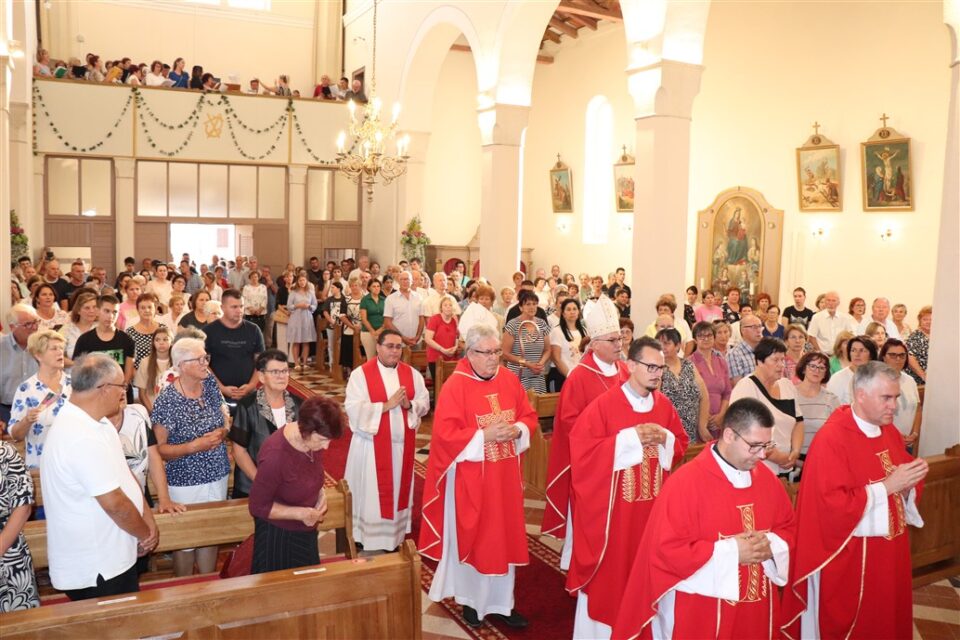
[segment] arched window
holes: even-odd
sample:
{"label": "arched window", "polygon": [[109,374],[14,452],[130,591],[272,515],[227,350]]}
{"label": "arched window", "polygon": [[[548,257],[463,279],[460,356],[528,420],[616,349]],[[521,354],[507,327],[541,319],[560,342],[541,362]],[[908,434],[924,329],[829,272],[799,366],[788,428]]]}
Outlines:
{"label": "arched window", "polygon": [[610,219],[614,207],[613,194],[613,180],[611,152],[613,145],[613,111],[609,101],[605,96],[599,95],[591,99],[587,106],[585,124],[583,235],[583,242],[587,244],[602,244],[608,242]]}

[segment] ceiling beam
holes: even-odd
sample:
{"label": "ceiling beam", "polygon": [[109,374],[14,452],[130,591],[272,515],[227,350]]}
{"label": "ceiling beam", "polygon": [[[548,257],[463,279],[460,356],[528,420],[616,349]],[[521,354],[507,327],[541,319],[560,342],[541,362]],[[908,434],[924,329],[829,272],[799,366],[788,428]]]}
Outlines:
{"label": "ceiling beam", "polygon": [[561,0],[561,1],[555,12],[566,14],[582,16],[600,20],[622,21],[622,14],[618,5],[615,10],[607,9],[589,0],[582,0],[578,1],[570,0]]}
{"label": "ceiling beam", "polygon": [[587,17],[570,14],[565,18],[575,25],[588,28],[594,31],[597,31],[597,20]]}
{"label": "ceiling beam", "polygon": [[[457,44],[452,44],[450,50],[453,51],[473,53],[470,45]],[[537,56],[537,62],[540,64],[552,64],[554,61],[554,57],[547,55],[541,54]]]}
{"label": "ceiling beam", "polygon": [[555,17],[550,19],[549,24],[553,29],[572,38],[577,38],[578,34],[578,29]]}
{"label": "ceiling beam", "polygon": [[560,43],[560,35],[552,31],[549,28],[544,31],[544,40],[549,40],[555,43]]}

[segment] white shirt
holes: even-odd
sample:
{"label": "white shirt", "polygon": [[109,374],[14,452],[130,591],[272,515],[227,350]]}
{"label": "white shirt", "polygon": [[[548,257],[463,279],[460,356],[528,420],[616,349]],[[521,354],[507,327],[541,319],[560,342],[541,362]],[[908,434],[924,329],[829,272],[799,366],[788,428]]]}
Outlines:
{"label": "white shirt", "polygon": [[840,311],[836,311],[835,315],[830,315],[830,311],[825,309],[816,313],[811,320],[808,329],[808,334],[817,340],[821,350],[829,353],[832,349],[837,335],[843,331],[855,332],[856,324],[852,317]]}
{"label": "white shirt", "polygon": [[399,290],[387,296],[384,306],[384,318],[391,318],[395,328],[405,337],[412,338],[416,337],[422,306],[420,296],[411,290],[405,296]]}
{"label": "white shirt", "polygon": [[459,316],[462,310],[457,300],[451,295],[447,293],[441,294],[436,289],[430,289],[428,295],[422,299],[421,315],[428,319],[436,314],[440,313],[441,302],[444,298],[449,300],[452,303],[454,315]]}
{"label": "white shirt", "polygon": [[571,331],[572,341],[568,342],[565,337],[560,327],[556,326],[551,331],[549,339],[550,339],[551,348],[556,347],[560,349],[561,360],[566,367],[568,377],[574,366],[580,361],[581,355],[579,347],[582,337],[579,332],[575,330]]}
{"label": "white shirt", "polygon": [[[889,313],[887,317],[883,322],[879,323],[884,327],[886,334],[888,338],[904,339],[897,328]],[[862,335],[866,333],[866,328],[872,323],[876,322],[871,315],[866,315],[856,327],[855,333],[858,335]]]}
{"label": "white shirt", "polygon": [[101,496],[119,488],[142,515],[144,498],[135,478],[127,466],[117,431],[107,420],[96,421],[77,406],[67,401],[52,425],[47,441],[41,473],[47,522],[47,536],[50,576],[54,587],[60,590],[79,589],[95,586],[98,574],[107,581],[128,570],[137,559],[137,539],[117,526],[96,500],[96,496]]}

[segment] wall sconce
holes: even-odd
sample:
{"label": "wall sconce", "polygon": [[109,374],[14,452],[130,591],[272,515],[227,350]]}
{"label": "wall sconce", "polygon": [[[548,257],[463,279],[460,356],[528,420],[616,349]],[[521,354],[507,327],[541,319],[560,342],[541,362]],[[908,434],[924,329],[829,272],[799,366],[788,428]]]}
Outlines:
{"label": "wall sconce", "polygon": [[627,213],[619,215],[620,221],[620,228],[622,232],[627,233],[632,233],[633,229],[633,213]]}
{"label": "wall sconce", "polygon": [[893,230],[889,227],[880,231],[880,236],[881,240],[885,241],[893,238]]}
{"label": "wall sconce", "polygon": [[565,234],[569,233],[571,229],[572,224],[569,216],[557,216],[555,223],[557,229],[560,233]]}
{"label": "wall sconce", "polygon": [[822,227],[814,227],[812,231],[812,236],[816,239],[822,239],[826,234],[826,228]]}

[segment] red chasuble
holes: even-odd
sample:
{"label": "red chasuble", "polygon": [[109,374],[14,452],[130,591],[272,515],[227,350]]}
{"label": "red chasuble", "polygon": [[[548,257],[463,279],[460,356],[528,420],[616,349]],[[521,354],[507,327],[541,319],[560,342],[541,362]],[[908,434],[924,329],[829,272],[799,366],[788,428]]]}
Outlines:
{"label": "red chasuble", "polygon": [[485,443],[483,462],[456,462],[455,486],[456,514],[446,514],[444,501],[448,471],[478,431],[495,422],[522,423],[533,433],[538,424],[538,418],[516,376],[502,366],[490,381],[478,378],[465,357],[444,385],[436,408],[423,496],[423,519],[419,541],[419,552],[439,562],[442,548],[444,517],[455,517],[460,562],[469,564],[484,575],[505,575],[510,565],[521,565],[529,563],[524,515],[522,469],[520,457],[516,452],[515,441]]}
{"label": "red chasuble", "polygon": [[542,520],[542,533],[561,539],[565,538],[570,491],[570,453],[569,434],[576,420],[592,401],[611,388],[621,386],[630,376],[625,362],[617,361],[617,373],[608,377],[601,372],[592,351],[586,354],[569,375],[563,385],[557,405],[550,445],[550,455],[547,473],[546,500],[547,504]]}
{"label": "red chasuble", "polygon": [[835,411],[818,432],[808,452],[797,502],[798,523],[796,552],[791,558],[789,589],[784,592],[784,634],[791,638],[800,638],[800,617],[807,604],[807,577],[820,570],[819,625],[821,638],[912,638],[912,582],[910,548],[904,513],[904,500],[899,494],[888,497],[890,531],[888,536],[854,537],[853,532],[865,512],[867,504],[866,484],[882,482],[895,467],[914,459],[906,452],[903,438],[894,425],[882,425],[880,437],[870,439],[858,428],[849,405]]}
{"label": "red chasuble", "polygon": [[650,413],[635,413],[621,388],[617,386],[604,393],[581,414],[570,433],[571,477],[573,496],[573,556],[565,587],[572,595],[582,589],[589,597],[589,617],[610,626],[614,623],[633,560],[649,514],[670,469],[660,468],[657,445],[645,445],[642,463],[621,471],[614,471],[616,436],[622,429],[642,423],[654,423],[675,434],[674,461],[682,458],[689,441],[672,403],[658,391],[653,391],[653,407]]}
{"label": "red chasuble", "polygon": [[[392,435],[390,412],[385,410],[381,415],[378,431],[373,439],[381,519],[392,519],[396,516],[394,508]],[[403,420],[404,436],[399,494],[397,501],[397,509],[401,511],[409,507],[410,489],[412,484],[415,448],[415,430],[408,427],[408,410],[401,408]],[[369,360],[361,367],[372,403],[385,403],[388,399],[383,380],[378,367],[378,360],[374,358]],[[405,387],[407,399],[412,402],[415,392],[412,367],[400,361],[396,367],[400,386]]]}
{"label": "red chasuble", "polygon": [[[765,465],[759,463],[751,472],[751,487],[737,489],[727,479],[708,445],[695,459],[681,467],[673,476],[655,503],[642,539],[639,543],[619,615],[613,630],[613,638],[652,637],[652,622],[664,596],[694,574],[711,559],[716,541],[751,530],[775,533],[787,543],[792,557],[795,520],[792,505],[781,483]],[[674,591],[673,638],[779,638],[779,592],[766,575],[761,564],[739,565],[739,600],[733,601]]]}

